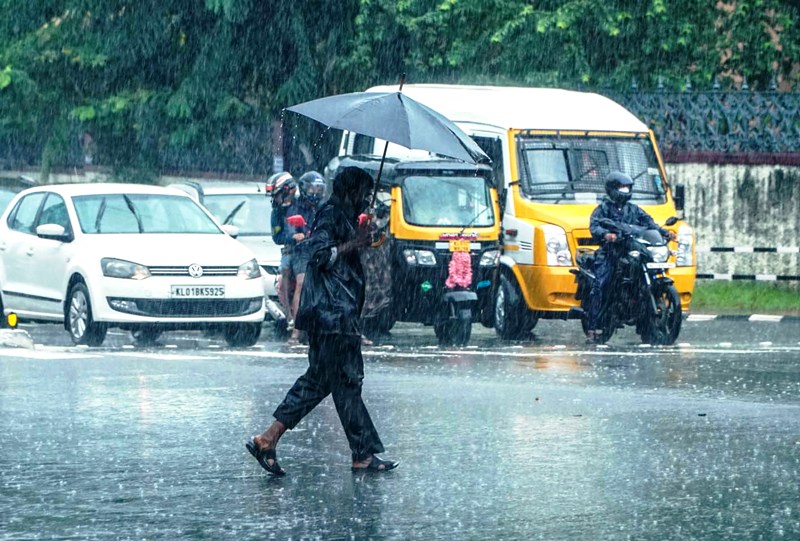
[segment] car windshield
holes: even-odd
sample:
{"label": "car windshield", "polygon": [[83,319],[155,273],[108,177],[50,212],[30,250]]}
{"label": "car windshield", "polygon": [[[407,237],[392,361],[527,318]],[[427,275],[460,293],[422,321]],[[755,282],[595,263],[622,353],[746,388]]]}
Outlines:
{"label": "car windshield", "polygon": [[121,194],[115,193],[80,196],[73,197],[73,201],[81,229],[85,234],[112,234],[145,233],[166,234],[177,233],[204,234],[223,233],[208,215],[190,197],[156,194]]}
{"label": "car windshield", "polygon": [[206,194],[203,199],[204,206],[224,225],[233,225],[239,228],[239,236],[271,236],[271,216],[272,208],[270,199],[262,194],[255,193],[253,194]]}
{"label": "car windshield", "polygon": [[469,226],[482,227],[491,226],[496,222],[488,187],[483,177],[408,176],[402,183],[403,214],[407,222],[414,225],[431,226]]}
{"label": "car windshield", "polygon": [[631,176],[634,181],[632,200],[637,203],[658,204],[666,202],[665,182],[661,176],[654,150],[649,139],[642,137],[525,137],[517,139],[521,153],[520,184],[523,193],[528,199],[549,203],[596,204],[605,194],[605,176],[612,171],[621,171]]}

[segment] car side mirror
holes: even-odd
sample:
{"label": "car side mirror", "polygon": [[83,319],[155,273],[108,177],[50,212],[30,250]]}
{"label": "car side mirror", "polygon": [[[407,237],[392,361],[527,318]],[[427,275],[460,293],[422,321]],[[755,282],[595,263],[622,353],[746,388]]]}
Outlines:
{"label": "car side mirror", "polygon": [[673,196],[674,202],[676,210],[683,211],[685,207],[685,188],[683,184],[678,184],[674,187]]}
{"label": "car side mirror", "polygon": [[72,240],[72,235],[66,231],[62,225],[55,224],[49,223],[51,224],[44,224],[37,226],[36,231],[37,236],[44,239],[55,240],[63,242],[70,242]]}
{"label": "car side mirror", "polygon": [[237,238],[239,234],[240,230],[240,228],[236,226],[228,224],[226,224],[222,226],[223,231],[227,234],[233,238]]}

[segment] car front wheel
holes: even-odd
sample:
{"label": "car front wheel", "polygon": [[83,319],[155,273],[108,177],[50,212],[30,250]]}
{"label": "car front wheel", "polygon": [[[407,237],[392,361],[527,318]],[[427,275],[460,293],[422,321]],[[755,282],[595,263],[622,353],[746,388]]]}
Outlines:
{"label": "car front wheel", "polygon": [[87,287],[83,283],[79,282],[72,286],[69,292],[66,310],[66,327],[74,344],[96,347],[102,345],[107,331],[107,325],[93,321],[91,304]]}

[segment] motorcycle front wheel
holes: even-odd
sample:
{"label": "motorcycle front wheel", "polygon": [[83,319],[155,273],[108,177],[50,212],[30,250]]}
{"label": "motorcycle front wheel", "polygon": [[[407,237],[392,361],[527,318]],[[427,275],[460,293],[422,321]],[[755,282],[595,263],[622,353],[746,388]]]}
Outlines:
{"label": "motorcycle front wheel", "polygon": [[673,285],[658,286],[654,289],[653,294],[656,304],[656,314],[650,314],[650,319],[643,326],[642,341],[654,345],[671,345],[675,343],[680,332],[682,321],[682,312],[679,293]]}

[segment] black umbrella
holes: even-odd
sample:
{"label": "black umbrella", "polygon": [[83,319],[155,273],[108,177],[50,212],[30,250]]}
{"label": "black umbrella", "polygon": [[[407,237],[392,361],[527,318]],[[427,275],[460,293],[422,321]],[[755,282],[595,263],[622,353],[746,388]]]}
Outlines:
{"label": "black umbrella", "polygon": [[361,92],[330,96],[291,106],[286,109],[298,113],[334,128],[356,132],[401,145],[408,148],[424,150],[470,163],[489,162],[489,158],[471,138],[445,116],[399,92]]}

